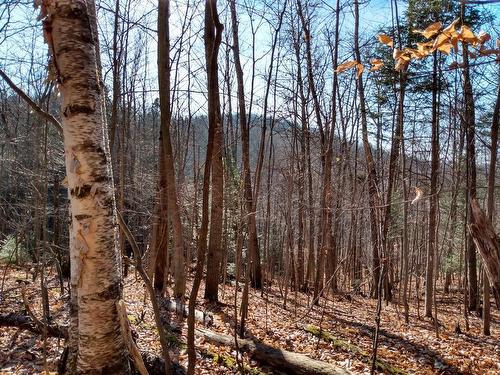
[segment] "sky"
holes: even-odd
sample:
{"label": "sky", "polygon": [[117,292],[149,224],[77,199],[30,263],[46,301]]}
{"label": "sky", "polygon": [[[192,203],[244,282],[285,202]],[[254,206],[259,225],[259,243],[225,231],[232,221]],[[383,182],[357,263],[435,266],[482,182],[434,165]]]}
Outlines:
{"label": "sky", "polygon": [[[15,3],[11,1],[6,1],[0,3],[0,31],[8,22],[8,24],[0,35],[0,67],[10,71],[14,75],[14,79],[25,76],[25,72],[19,64],[29,64],[33,50],[38,57],[46,53],[41,36],[41,23],[37,21],[38,11],[28,2],[17,5],[9,5],[10,12],[7,12],[8,3]],[[391,8],[388,0],[372,0],[361,7],[361,31],[374,31],[384,24],[390,21]],[[245,58],[245,53],[249,48],[250,39],[249,20],[245,12],[240,11],[240,42],[242,46],[242,54]],[[130,10],[139,18],[139,13],[153,12],[157,2],[150,0],[135,0]],[[263,24],[257,34],[258,49],[260,47],[260,54],[266,54],[265,50],[270,44],[269,30]],[[183,10],[179,9],[179,15],[172,13],[172,30],[178,29]],[[335,1],[324,0],[325,18],[319,20],[324,22],[331,17],[328,13],[328,7],[334,8]],[[348,29],[353,19],[347,13],[344,17],[343,27]],[[100,1],[104,8],[114,8],[113,1]],[[198,6],[198,13],[195,17],[203,21],[203,6]],[[101,30],[110,34],[111,30],[108,25],[104,26]],[[156,28],[154,17],[148,17],[153,21],[149,25],[152,29]],[[225,3],[219,0],[219,9],[225,9]],[[172,0],[172,4],[178,3],[182,7],[187,0],[177,2]],[[151,45],[150,52],[155,57],[155,46]],[[404,4],[400,1],[400,13],[404,8]],[[230,22],[229,18],[221,21]],[[107,13],[102,10],[101,15]],[[176,15],[179,20],[175,22]]]}
{"label": "sky", "polygon": [[[37,19],[38,11],[28,2],[12,7],[8,19],[7,2],[3,1],[0,5],[0,40],[0,68],[5,69],[15,82],[25,85],[30,72],[30,62],[33,58],[37,65],[33,79],[38,85],[29,85],[24,89],[30,93],[35,90],[32,86],[42,86],[47,52],[42,36],[40,23]],[[191,64],[197,69],[191,77],[191,86],[196,93],[192,97],[193,111],[202,111],[205,106],[205,74],[200,74],[204,65],[204,57],[202,36],[203,4],[193,7],[194,0],[171,0],[172,12],[171,17],[172,45],[176,43],[181,34],[181,27],[186,14],[192,15],[193,19],[192,35],[183,35],[185,39],[198,33],[191,55]],[[146,26],[140,30],[136,27],[130,36],[130,44],[138,43],[143,51],[142,64],[147,64],[147,87],[152,90],[150,101],[154,100],[156,87],[156,0],[132,0],[128,9],[122,9],[122,14],[126,14],[131,20],[139,20]],[[360,35],[366,40],[374,42],[378,31],[381,27],[390,25],[392,17],[391,0],[369,0],[360,6]],[[270,62],[270,47],[272,35],[270,27],[265,21],[254,16],[254,25],[258,25],[255,54],[257,59],[256,70],[255,92],[263,92],[265,84],[264,77]],[[258,0],[238,0],[239,8],[241,53],[245,77],[245,86],[249,95],[252,50],[251,43],[250,17],[242,6],[245,2],[254,4],[257,9],[262,8],[262,3]],[[353,19],[351,1],[342,1],[341,38],[341,59],[348,59],[352,49]],[[110,9],[114,9],[114,0],[97,0],[101,8],[99,15],[101,45],[110,44],[113,24]],[[333,30],[333,14],[336,0],[316,0],[322,5],[314,20],[313,31],[323,33],[327,30]],[[184,50],[177,77],[184,82],[178,87],[187,89],[186,51]],[[493,3],[484,7],[497,16],[497,33],[500,28],[498,24],[500,17],[500,3]],[[110,80],[109,64],[109,53],[102,47],[106,81]],[[227,2],[219,0],[219,13],[227,14]],[[406,11],[406,1],[397,1],[400,16]],[[220,67],[222,75],[225,46],[223,45],[220,52]],[[313,35],[313,43],[320,44],[321,35]],[[227,25],[231,20],[223,16],[221,21]],[[189,2],[189,8],[186,13],[186,6]],[[275,0],[281,3],[285,0]],[[225,32],[230,31],[228,26]]]}

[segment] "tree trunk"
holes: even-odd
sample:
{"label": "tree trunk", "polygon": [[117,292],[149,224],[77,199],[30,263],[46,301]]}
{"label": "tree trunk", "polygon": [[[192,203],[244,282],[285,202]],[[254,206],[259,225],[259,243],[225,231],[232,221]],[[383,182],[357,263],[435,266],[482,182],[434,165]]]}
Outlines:
{"label": "tree trunk", "polygon": [[439,121],[438,82],[438,54],[435,50],[433,58],[432,97],[432,102],[431,159],[431,163],[430,196],[429,200],[430,204],[428,225],[429,235],[427,247],[426,266],[425,310],[425,317],[432,317],[434,284],[434,273],[437,251],[437,209],[438,203],[437,190],[439,167]]}
{"label": "tree trunk", "polygon": [[[403,136],[404,112],[404,104],[406,80],[406,73],[400,71],[399,84],[399,89],[398,108],[396,128],[393,134],[390,153],[389,162],[388,178],[385,205],[386,203],[383,227],[382,238],[382,242],[384,253],[388,252],[390,246],[388,238],[387,238],[391,221],[392,195],[398,170],[398,163],[400,151],[400,147]],[[386,300],[390,300],[390,291],[385,288],[385,296]]]}
{"label": "tree trunk", "polygon": [[230,7],[232,28],[233,40],[233,50],[236,73],[239,111],[239,120],[241,133],[242,151],[245,207],[247,212],[248,247],[250,258],[250,263],[252,268],[250,274],[252,286],[258,289],[262,288],[262,280],[260,256],[257,234],[255,209],[256,205],[254,201],[251,181],[250,166],[249,135],[249,124],[247,124],[243,75],[240,58],[238,28],[238,24],[236,12],[236,4],[235,0],[230,0]]}
{"label": "tree trunk", "polygon": [[76,306],[72,306],[74,319],[78,321],[77,330],[70,337],[77,342],[78,355],[76,364],[78,373],[94,373],[123,374],[129,372],[128,356],[125,344],[120,332],[120,326],[116,305],[122,294],[120,258],[116,244],[117,235],[115,217],[116,209],[104,107],[103,89],[100,82],[98,37],[93,32],[91,25],[96,16],[89,11],[96,11],[92,1],[67,1],[45,3],[47,15],[44,21],[44,32],[56,71],[61,99],[66,167],[71,210],[70,249],[73,292],[72,299]]}
{"label": "tree trunk", "polygon": [[[221,41],[221,36],[222,26],[218,20],[216,5],[216,1],[206,2],[205,49],[208,80],[209,105],[208,103],[209,127],[214,127],[213,151],[211,165],[211,176],[212,180],[211,197],[210,232],[207,259],[207,272],[205,294],[205,298],[211,301],[217,301],[222,257],[222,252],[223,208],[224,189],[223,178],[224,173],[223,166],[224,143],[223,128],[220,106],[217,57]],[[212,31],[217,27],[217,33]]]}
{"label": "tree trunk", "polygon": [[[379,253],[380,241],[380,232],[379,227],[380,219],[379,211],[380,201],[378,193],[377,180],[377,173],[375,167],[375,163],[370,145],[368,139],[368,132],[366,104],[362,76],[361,74],[357,80],[358,93],[360,108],[362,132],[362,138],[367,172],[370,213],[370,222],[372,249],[371,257],[372,259],[372,282],[371,297],[378,298],[378,286],[380,275],[380,257]],[[359,11],[356,10],[354,39],[355,57],[359,63],[361,59],[359,44]]]}
{"label": "tree trunk", "polygon": [[[208,116],[209,124],[207,146],[203,180],[202,205],[202,218],[198,241],[198,256],[194,281],[189,300],[188,310],[188,331],[187,335],[188,341],[188,375],[194,374],[195,368],[196,356],[194,339],[195,307],[197,296],[203,273],[207,243],[209,211],[210,174],[211,172],[216,133],[217,131],[221,132],[220,136],[222,137],[222,121],[221,117],[218,79],[217,58],[222,36],[223,26],[220,22],[217,10],[217,4],[216,0],[206,0],[205,5],[205,24],[204,29],[205,57],[207,65]],[[208,272],[214,272],[209,269]]]}
{"label": "tree trunk", "polygon": [[[498,139],[498,132],[500,120],[500,85],[497,90],[497,97],[494,111],[490,137],[491,141],[490,148],[490,161],[488,177],[487,208],[488,219],[493,223],[494,217],[494,198],[495,182]],[[490,284],[488,274],[485,269],[483,272],[483,299],[484,297],[483,306],[483,334],[489,336],[490,334],[491,313],[490,300]]]}
{"label": "tree trunk", "polygon": [[500,308],[500,238],[495,232],[492,224],[482,211],[479,206],[476,199],[472,199],[471,204],[472,218],[473,222],[469,226],[471,237],[472,237],[477,248],[481,255],[485,265],[485,269],[492,287],[497,306]]}
{"label": "tree trunk", "polygon": [[319,293],[323,286],[325,257],[332,254],[332,216],[333,206],[332,175],[333,141],[336,118],[336,103],[337,81],[337,74],[335,70],[337,66],[338,55],[339,21],[340,4],[337,0],[336,12],[335,35],[333,63],[334,70],[333,75],[332,102],[332,114],[331,125],[324,130],[319,100],[314,79],[311,42],[310,27],[309,20],[306,20],[305,14],[302,8],[301,0],[297,0],[297,7],[304,35],[306,50],[307,74],[309,87],[312,97],[314,110],[321,138],[323,170],[321,206],[321,248],[319,249],[314,288],[314,301],[318,302]]}
{"label": "tree trunk", "polygon": [[159,152],[159,175],[158,206],[156,210],[157,217],[154,218],[153,235],[153,239],[151,242],[150,256],[153,258],[149,260],[149,266],[153,264],[154,270],[154,287],[158,292],[163,293],[166,287],[165,282],[168,274],[167,263],[169,244],[168,206],[166,170],[163,143],[163,139],[160,138]]}
{"label": "tree trunk", "polygon": [[[463,43],[463,51],[464,67],[463,71],[464,85],[464,99],[465,105],[463,117],[463,123],[466,133],[466,145],[467,163],[466,167],[467,173],[467,190],[466,195],[468,215],[467,216],[469,226],[472,222],[472,214],[471,201],[476,198],[476,162],[475,139],[475,113],[474,102],[469,66],[468,53],[468,49],[465,43]],[[479,308],[478,293],[477,268],[476,250],[473,239],[467,235],[467,254],[468,270],[469,292],[469,311],[475,311]]]}
{"label": "tree trunk", "polygon": [[158,72],[160,104],[160,118],[161,126],[160,135],[165,159],[167,194],[170,221],[172,226],[174,259],[173,263],[174,275],[174,298],[180,298],[184,297],[186,279],[185,278],[184,255],[184,245],[182,224],[176,186],[174,161],[173,156],[170,133],[171,112],[170,105],[170,60],[169,53],[170,49],[169,36],[169,0],[159,0],[158,19]]}
{"label": "tree trunk", "polygon": [[[296,75],[297,87],[296,97],[295,101],[300,108],[301,133],[300,146],[301,151],[299,165],[299,205],[298,209],[299,223],[299,250],[298,256],[299,260],[299,284],[303,291],[308,289],[314,278],[314,234],[314,227],[309,226],[308,260],[305,281],[302,280],[304,255],[303,250],[305,242],[304,236],[306,221],[304,215],[305,206],[304,201],[305,179],[305,170],[310,164],[310,148],[310,136],[308,127],[307,104],[302,76],[301,56],[300,47],[300,37],[294,34],[294,47],[297,64],[297,71]],[[314,220],[314,208],[312,204],[312,192],[311,185],[309,185],[309,223]],[[311,171],[309,167],[308,172],[308,183],[312,181]],[[295,114],[298,115],[297,109]],[[300,97],[300,102],[297,101]]]}

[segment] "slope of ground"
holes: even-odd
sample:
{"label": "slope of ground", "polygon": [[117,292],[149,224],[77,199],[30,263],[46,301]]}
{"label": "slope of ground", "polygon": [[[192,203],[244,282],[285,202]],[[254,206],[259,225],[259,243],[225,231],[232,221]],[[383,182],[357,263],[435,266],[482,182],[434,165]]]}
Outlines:
{"label": "slope of ground", "polygon": [[[331,363],[358,374],[369,374],[376,301],[364,297],[349,295],[335,295],[321,301],[320,306],[309,308],[310,296],[302,293],[289,292],[286,307],[279,286],[272,285],[263,292],[250,290],[249,315],[247,321],[247,336],[281,349],[304,354],[312,358]],[[499,335],[500,315],[497,309],[493,309],[491,337],[482,336],[481,321],[477,316],[469,316],[470,331],[465,332],[461,294],[456,292],[438,298],[438,335],[433,321],[418,318],[415,302],[410,305],[410,325],[405,325],[401,307],[395,304],[383,305],[378,357],[382,362],[378,372],[418,374],[500,374],[500,340]],[[45,343],[40,335],[12,327],[0,327],[0,374],[31,374],[57,371],[57,361],[63,349],[64,339],[48,338]],[[140,349],[159,356],[160,348],[151,307],[140,279],[132,272],[125,281],[125,297],[130,322],[135,332]],[[38,279],[33,282],[30,270],[10,266],[0,265],[1,286],[0,311],[3,315],[10,312],[26,313],[22,300],[20,280],[27,280],[26,292],[31,311],[41,317],[41,302]],[[197,374],[233,374],[244,370],[253,374],[279,372],[254,361],[245,354],[241,358],[242,367],[238,367],[235,350],[229,347],[216,346],[197,338],[198,359]],[[225,285],[221,287],[219,305],[207,304],[199,297],[197,309],[213,314],[213,323],[208,327],[211,331],[234,335],[234,285]],[[183,367],[187,365],[185,320],[163,309],[162,313],[169,330],[172,358]],[[61,296],[56,274],[52,271],[48,276],[49,296],[53,322],[67,325],[67,292]],[[321,327],[324,340],[313,334],[317,327]],[[241,284],[238,289],[238,310],[242,292]],[[454,333],[458,323],[464,333]],[[198,296],[203,297],[203,285]]]}

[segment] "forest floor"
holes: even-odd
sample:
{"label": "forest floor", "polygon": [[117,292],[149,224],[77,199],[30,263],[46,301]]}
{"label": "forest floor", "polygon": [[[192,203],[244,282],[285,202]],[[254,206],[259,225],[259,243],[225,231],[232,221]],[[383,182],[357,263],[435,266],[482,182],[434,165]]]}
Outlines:
{"label": "forest floor", "polygon": [[[267,289],[262,297],[260,291],[250,289],[247,335],[275,347],[298,353],[342,367],[356,374],[370,373],[370,358],[376,301],[368,298],[344,294],[322,299],[320,305],[309,309],[310,295],[289,291],[286,309],[281,289],[275,285]],[[410,324],[405,324],[402,307],[396,304],[383,304],[378,352],[381,372],[404,374],[500,374],[500,312],[492,306],[492,336],[487,337],[482,334],[480,319],[472,313],[469,317],[470,329],[466,333],[460,294],[456,289],[446,296],[438,293],[438,337],[434,321],[418,317],[415,301],[410,303]],[[0,327],[0,374],[40,374],[46,369],[54,375],[57,370],[57,362],[63,350],[64,340],[50,337],[45,344],[41,336],[18,328]],[[138,348],[160,355],[160,347],[152,310],[141,280],[132,272],[125,281],[125,297],[130,323],[136,334]],[[27,280],[26,293],[31,311],[40,318],[42,310],[38,279],[33,283],[30,270],[0,264],[0,313],[25,312],[19,280]],[[198,357],[197,374],[231,374],[239,372],[233,348],[212,345],[197,337],[196,341]],[[203,303],[203,284],[199,293],[197,309],[214,314],[210,331],[234,335],[234,286],[228,285],[221,286],[220,303],[216,305]],[[186,321],[164,311],[164,317],[174,329],[169,337],[172,358],[182,366],[187,366],[186,341]],[[47,276],[51,313],[55,323],[68,324],[68,292],[61,296],[57,276],[52,272]],[[244,354],[245,369],[254,374],[281,373],[253,360]],[[320,327],[327,333],[328,342],[315,336],[313,327]],[[238,307],[243,288],[241,284],[238,293]],[[454,332],[458,323],[463,333]]]}

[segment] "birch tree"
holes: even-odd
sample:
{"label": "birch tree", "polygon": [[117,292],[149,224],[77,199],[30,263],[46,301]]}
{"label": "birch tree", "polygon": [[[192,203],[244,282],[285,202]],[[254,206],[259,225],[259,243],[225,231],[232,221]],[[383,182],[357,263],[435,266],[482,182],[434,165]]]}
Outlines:
{"label": "birch tree", "polygon": [[130,371],[126,347],[120,332],[120,326],[116,305],[122,295],[122,285],[115,216],[116,209],[104,107],[104,94],[100,78],[99,46],[95,18],[95,5],[92,0],[44,2],[41,11],[44,35],[49,48],[52,66],[61,96],[61,107],[66,169],[71,212],[70,245],[72,298],[72,315],[70,333],[71,362],[68,372],[89,373],[124,374]]}

